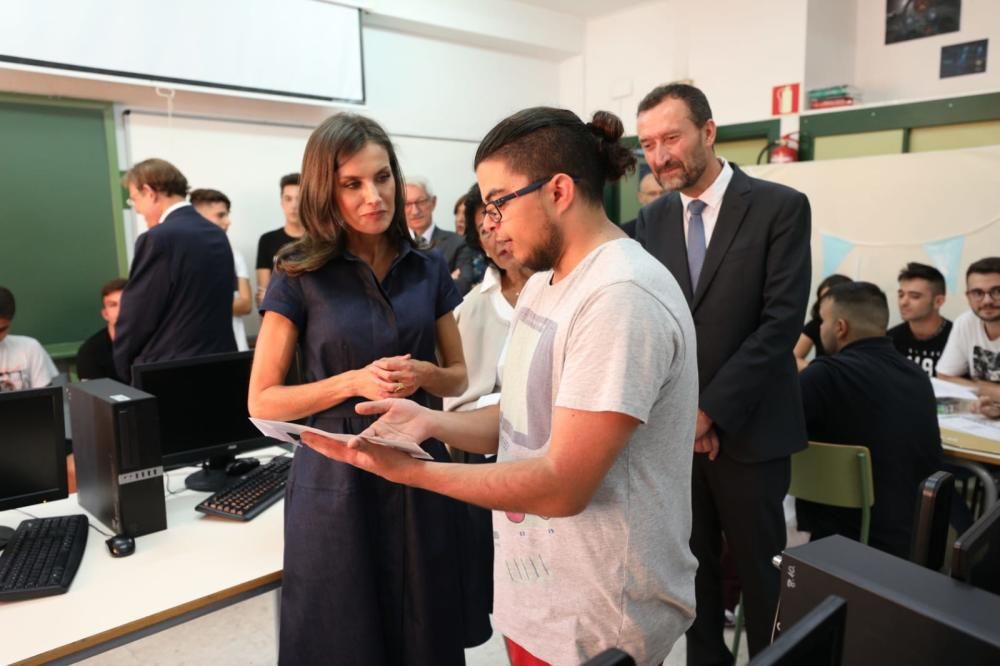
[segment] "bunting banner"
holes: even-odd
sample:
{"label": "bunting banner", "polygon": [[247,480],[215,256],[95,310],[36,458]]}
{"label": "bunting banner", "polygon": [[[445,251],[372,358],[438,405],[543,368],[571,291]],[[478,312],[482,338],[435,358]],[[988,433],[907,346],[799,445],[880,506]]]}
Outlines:
{"label": "bunting banner", "polygon": [[923,249],[931,259],[936,268],[945,276],[948,293],[957,293],[959,289],[960,268],[965,236],[957,236],[923,244]]}
{"label": "bunting banner", "polygon": [[822,260],[823,270],[822,275],[827,276],[835,273],[838,267],[855,246],[855,243],[849,240],[829,234],[823,232],[822,237]]}

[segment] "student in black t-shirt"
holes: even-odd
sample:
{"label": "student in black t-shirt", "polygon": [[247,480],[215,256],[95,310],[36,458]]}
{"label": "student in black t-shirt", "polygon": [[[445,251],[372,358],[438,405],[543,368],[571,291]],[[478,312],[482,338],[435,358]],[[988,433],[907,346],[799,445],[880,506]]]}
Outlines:
{"label": "student in black t-shirt", "polygon": [[800,372],[809,364],[808,355],[815,348],[814,359],[827,355],[819,334],[821,321],[819,314],[819,306],[820,302],[833,286],[853,281],[846,276],[839,274],[832,274],[824,279],[817,288],[816,299],[810,311],[811,319],[805,325],[793,352]]}
{"label": "student in black t-shirt", "polygon": [[304,233],[304,229],[299,219],[299,193],[300,173],[290,173],[280,179],[280,189],[281,205],[285,220],[283,227],[263,234],[259,239],[256,263],[256,275],[257,281],[256,304],[260,305],[270,281],[274,259],[280,248],[299,239]]}
{"label": "student in black t-shirt", "polygon": [[122,381],[116,370],[113,358],[113,343],[122,292],[128,282],[121,277],[104,284],[101,291],[101,316],[108,324],[86,340],[78,350],[76,358],[77,375],[81,379],[109,378]]}
{"label": "student in black t-shirt", "polygon": [[[921,481],[941,467],[941,448],[934,393],[928,376],[896,352],[886,334],[888,308],[885,295],[877,286],[866,282],[853,282],[833,287],[821,302],[821,336],[828,355],[815,361],[799,374],[808,436],[811,441],[868,446],[871,454],[875,501],[871,515],[869,545],[904,558],[908,557],[915,502]],[[837,534],[859,539],[860,511],[796,501],[799,530],[810,532],[812,539]]]}
{"label": "student in black t-shirt", "polygon": [[936,367],[951,331],[952,322],[940,316],[940,310],[945,300],[945,279],[941,272],[931,266],[910,261],[899,274],[898,304],[902,323],[888,330],[888,334],[897,350],[916,364],[931,377],[936,376]]}

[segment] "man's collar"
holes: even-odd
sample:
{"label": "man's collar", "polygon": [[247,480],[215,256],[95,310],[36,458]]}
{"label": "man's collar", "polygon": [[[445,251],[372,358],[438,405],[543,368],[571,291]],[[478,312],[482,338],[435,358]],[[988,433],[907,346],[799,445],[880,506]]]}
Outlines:
{"label": "man's collar", "polygon": [[168,208],[164,210],[159,219],[158,224],[161,224],[166,221],[167,217],[173,212],[185,206],[189,206],[191,205],[188,201],[181,200]]}
{"label": "man's collar", "polygon": [[[721,206],[723,198],[734,173],[731,165],[724,158],[716,158],[721,163],[722,167],[716,178],[710,186],[696,198],[703,202],[709,207],[718,210]],[[688,205],[695,198],[680,193],[681,201],[685,211]]]}

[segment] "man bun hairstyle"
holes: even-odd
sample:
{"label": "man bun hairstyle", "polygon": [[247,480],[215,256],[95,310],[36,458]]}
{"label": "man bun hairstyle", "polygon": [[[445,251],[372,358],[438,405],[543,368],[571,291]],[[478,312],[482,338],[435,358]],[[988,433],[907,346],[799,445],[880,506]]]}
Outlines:
{"label": "man bun hairstyle", "polygon": [[610,112],[596,111],[590,123],[585,123],[571,111],[550,107],[533,107],[518,112],[504,119],[489,132],[480,144],[475,157],[474,167],[489,159],[503,159],[511,170],[526,176],[533,181],[563,173],[577,179],[577,190],[583,199],[593,204],[602,202],[605,183],[616,181],[626,173],[635,169],[636,161],[630,150],[620,142],[624,129],[619,118]]}

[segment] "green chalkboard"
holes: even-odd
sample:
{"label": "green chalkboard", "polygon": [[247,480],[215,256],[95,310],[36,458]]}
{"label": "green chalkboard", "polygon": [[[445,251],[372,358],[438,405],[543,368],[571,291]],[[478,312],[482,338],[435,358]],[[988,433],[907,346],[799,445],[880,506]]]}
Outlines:
{"label": "green chalkboard", "polygon": [[122,216],[123,204],[117,166],[113,110],[107,103],[0,94],[0,284],[14,291],[18,307],[11,332],[37,338],[53,352],[70,353],[104,323],[100,317],[100,285],[127,272]]}

